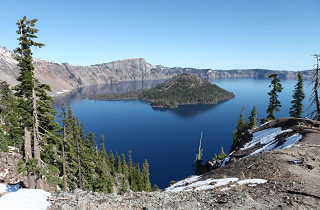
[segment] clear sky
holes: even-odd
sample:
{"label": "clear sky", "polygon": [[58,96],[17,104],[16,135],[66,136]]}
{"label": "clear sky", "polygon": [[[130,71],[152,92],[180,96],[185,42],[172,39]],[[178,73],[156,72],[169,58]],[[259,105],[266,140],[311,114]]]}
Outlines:
{"label": "clear sky", "polygon": [[152,0],[18,0],[0,0],[0,46],[6,46],[11,50],[17,46],[16,21],[25,15],[29,18],[35,18],[39,19],[36,27],[40,30],[38,41],[45,43],[46,47],[35,51],[33,56],[48,60],[83,65],[98,64],[131,57],[144,57],[150,64],[158,65],[218,69],[259,68],[297,70],[310,69],[316,61],[310,56],[315,53],[320,53],[320,0]]}

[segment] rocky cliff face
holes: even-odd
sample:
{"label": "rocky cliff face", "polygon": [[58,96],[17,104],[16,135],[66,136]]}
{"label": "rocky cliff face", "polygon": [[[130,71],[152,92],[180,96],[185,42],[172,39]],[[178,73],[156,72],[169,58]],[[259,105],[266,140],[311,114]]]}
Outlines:
{"label": "rocky cliff face", "polygon": [[[258,69],[244,70],[230,70],[222,71],[207,69],[183,68],[178,67],[174,68],[165,67],[160,65],[155,66],[148,63],[142,58],[130,58],[108,63],[86,66],[79,66],[66,63],[60,64],[48,61],[38,59],[34,59],[35,75],[41,82],[50,85],[52,89],[52,94],[58,94],[69,91],[81,86],[101,84],[112,83],[123,81],[146,80],[166,79],[182,73],[194,73],[205,78],[221,78],[244,77],[266,78],[273,73],[279,74],[279,78],[295,78],[297,74],[296,72],[286,71],[275,71]],[[0,80],[6,81],[12,86],[17,84],[16,78],[18,77],[19,71],[17,63],[14,59],[14,53],[10,52],[6,47],[0,47]],[[312,71],[303,71],[302,73],[304,78],[312,78]]]}

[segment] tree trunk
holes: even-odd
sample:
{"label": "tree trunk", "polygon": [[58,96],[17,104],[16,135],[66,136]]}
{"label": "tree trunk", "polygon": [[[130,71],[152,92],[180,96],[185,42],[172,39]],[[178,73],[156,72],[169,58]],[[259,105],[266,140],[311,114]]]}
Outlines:
{"label": "tree trunk", "polygon": [[39,134],[39,125],[38,121],[37,106],[37,101],[35,89],[33,87],[32,91],[33,103],[33,132],[34,154],[34,158],[38,160],[38,164],[40,165],[41,161],[40,152],[39,139],[40,141]]}
{"label": "tree trunk", "polygon": [[316,120],[319,121],[320,121],[320,105],[318,92],[319,86],[319,65],[317,65],[317,67],[315,77],[316,77],[315,80],[315,88],[314,93],[316,108]]}
{"label": "tree trunk", "polygon": [[67,184],[66,175],[65,160],[65,151],[64,147],[66,135],[66,133],[65,122],[63,125],[63,135],[62,150],[62,156],[63,160],[62,164],[63,174],[63,190],[66,191],[67,191]]}
{"label": "tree trunk", "polygon": [[78,174],[79,178],[78,176],[79,180],[79,186],[81,190],[82,188],[82,178],[81,171],[81,167],[80,154],[79,156],[80,152],[79,143],[79,139],[77,136],[77,154],[78,162],[78,166],[79,176]]}
{"label": "tree trunk", "polygon": [[33,175],[30,174],[32,173],[28,173],[28,185],[30,186],[27,186],[31,189],[36,189],[36,183],[35,176]]}
{"label": "tree trunk", "polygon": [[28,127],[24,127],[24,146],[25,160],[26,164],[31,157],[32,159],[31,146],[31,136],[30,131],[26,128]]}

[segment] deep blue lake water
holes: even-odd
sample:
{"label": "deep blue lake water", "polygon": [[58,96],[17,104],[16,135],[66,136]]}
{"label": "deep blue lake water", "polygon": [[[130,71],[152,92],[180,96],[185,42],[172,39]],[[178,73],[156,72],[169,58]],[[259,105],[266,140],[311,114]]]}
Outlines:
{"label": "deep blue lake water", "polygon": [[[228,152],[232,143],[232,132],[235,128],[242,106],[246,106],[245,114],[247,118],[255,104],[256,105],[259,119],[265,117],[269,99],[268,95],[270,80],[266,79],[238,78],[240,79],[217,79],[212,82],[229,91],[234,91],[236,98],[216,105],[183,105],[176,109],[155,109],[145,102],[137,100],[127,101],[96,101],[76,98],[79,96],[100,93],[124,92],[135,89],[152,87],[162,81],[150,81],[124,82],[117,84],[111,84],[85,87],[67,95],[56,99],[55,109],[59,112],[61,100],[71,104],[75,114],[84,124],[86,132],[93,131],[96,135],[96,140],[100,143],[100,134],[104,134],[106,138],[106,146],[108,151],[111,149],[120,153],[127,153],[128,150],[132,150],[133,160],[142,164],[145,158],[149,160],[152,184],[157,184],[161,188],[165,188],[171,180],[178,180],[193,174],[192,165],[197,151],[201,131],[203,131],[203,137],[202,144],[204,161],[212,159],[215,153],[219,153],[221,145]],[[282,80],[284,89],[279,98],[282,104],[281,112],[277,113],[277,117],[288,117],[292,93],[296,80]],[[305,108],[309,105],[309,99],[312,87],[306,87],[309,82],[308,80],[305,84],[306,99],[304,100]],[[305,111],[304,116],[309,112]]]}

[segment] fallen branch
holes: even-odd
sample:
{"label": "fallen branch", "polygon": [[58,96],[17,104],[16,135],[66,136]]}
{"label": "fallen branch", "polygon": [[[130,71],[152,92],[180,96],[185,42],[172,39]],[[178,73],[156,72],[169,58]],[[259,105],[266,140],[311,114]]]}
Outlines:
{"label": "fallen branch", "polygon": [[313,145],[305,144],[303,145],[292,145],[295,147],[307,147],[305,146],[312,147],[320,147],[320,145]]}
{"label": "fallen branch", "polygon": [[47,201],[52,201],[65,200],[70,200],[70,198],[68,197],[63,197],[59,198],[47,198]]}
{"label": "fallen branch", "polygon": [[7,192],[3,192],[5,193],[0,193],[0,197],[1,197],[5,195],[9,193]]}
{"label": "fallen branch", "polygon": [[296,194],[305,196],[312,197],[319,199],[320,199],[320,196],[309,194],[305,192],[296,191],[290,190],[286,191],[291,194]]}
{"label": "fallen branch", "polygon": [[302,127],[306,129],[320,130],[320,128],[318,127],[309,126],[303,125],[299,125]]}

